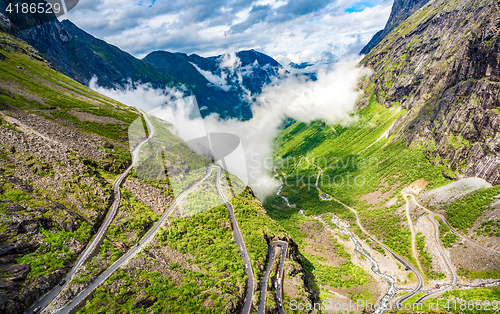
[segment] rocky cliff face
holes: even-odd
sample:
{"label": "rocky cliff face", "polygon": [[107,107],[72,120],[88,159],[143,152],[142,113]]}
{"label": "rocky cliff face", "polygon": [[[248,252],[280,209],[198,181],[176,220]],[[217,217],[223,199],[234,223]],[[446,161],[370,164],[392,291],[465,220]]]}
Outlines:
{"label": "rocky cliff face", "polygon": [[410,16],[430,1],[428,0],[395,0],[392,9],[391,14],[387,23],[384,29],[376,33],[369,43],[362,49],[361,54],[367,54],[381,41],[393,30],[406,20]]}
{"label": "rocky cliff face", "polygon": [[8,18],[2,13],[0,11],[0,32],[3,32],[13,34],[13,28],[12,24]]}
{"label": "rocky cliff face", "polygon": [[[9,32],[7,33],[15,34],[19,31],[35,27],[56,19],[58,15],[64,14],[62,10],[60,12],[62,13],[57,15],[52,12],[48,13],[44,12],[42,13],[35,10],[35,12],[24,12],[16,13],[15,6],[21,7],[24,1],[16,0],[0,0],[0,31]],[[30,2],[36,5],[45,5],[45,0],[35,0]]]}
{"label": "rocky cliff face", "polygon": [[375,70],[375,74],[368,82],[367,96],[387,106],[400,106],[408,111],[396,121],[392,133],[397,140],[406,141],[408,145],[425,145],[428,159],[434,164],[441,163],[449,166],[449,172],[442,174],[454,178],[469,176],[481,177],[493,184],[499,184],[500,156],[500,2],[493,0],[470,0],[454,1],[434,0],[421,9],[396,28],[367,55],[361,63]]}

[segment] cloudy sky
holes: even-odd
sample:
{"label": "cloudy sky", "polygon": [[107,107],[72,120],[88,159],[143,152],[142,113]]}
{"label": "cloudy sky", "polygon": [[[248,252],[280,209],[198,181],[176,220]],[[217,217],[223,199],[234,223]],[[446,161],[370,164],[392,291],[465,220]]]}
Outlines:
{"label": "cloudy sky", "polygon": [[78,26],[91,34],[108,42],[140,58],[155,50],[165,50],[175,52],[196,53],[203,56],[211,56],[246,49],[254,49],[274,57],[283,64],[289,61],[297,63],[337,58],[343,54],[357,52],[369,41],[373,34],[384,27],[391,10],[392,0],[228,0],[122,0],[118,1],[104,0],[80,0],[79,4],[69,13],[62,18],[69,19]]}

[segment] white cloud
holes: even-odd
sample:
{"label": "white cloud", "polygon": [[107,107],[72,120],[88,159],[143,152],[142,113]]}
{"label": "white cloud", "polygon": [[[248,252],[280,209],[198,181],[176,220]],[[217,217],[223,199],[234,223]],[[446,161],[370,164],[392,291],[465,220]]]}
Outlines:
{"label": "white cloud", "polygon": [[237,57],[235,52],[231,52],[233,53],[224,54],[221,59],[219,63],[219,66],[224,69],[226,69],[233,73],[241,64],[241,60]]}
{"label": "white cloud", "polygon": [[167,87],[163,90],[153,88],[149,85],[145,84],[139,84],[135,86],[129,84],[125,89],[109,89],[102,87],[97,84],[97,78],[94,76],[89,83],[90,88],[100,93],[130,106],[136,107],[148,111],[163,105],[174,100],[184,97],[184,91],[181,89]]}
{"label": "white cloud", "polygon": [[332,45],[339,48],[333,52],[339,57],[344,53],[357,52],[368,42],[374,33],[383,28],[390,13],[391,4],[385,0],[371,0],[363,1],[373,6],[365,8],[362,12],[345,13],[345,9],[360,1],[351,0],[315,1],[298,0],[289,2],[270,0],[246,1],[235,1],[223,0],[206,2],[180,1],[156,2],[151,8],[147,5],[137,5],[136,0],[125,0],[118,3],[107,0],[95,0],[91,6],[81,4],[64,16],[85,30],[141,58],[153,50],[178,51],[208,56],[246,49],[254,49],[272,56],[290,56],[290,60],[299,59],[303,62],[313,62],[322,58],[324,51],[330,51]]}
{"label": "white cloud", "polygon": [[305,49],[305,50],[295,53],[289,53],[285,55],[281,55],[275,56],[275,59],[283,65],[286,66],[291,62],[295,63],[296,64],[300,64],[304,62],[316,62],[320,60],[319,56],[317,56],[315,52],[311,49]]}
{"label": "white cloud", "polygon": [[[156,107],[154,114],[174,124],[177,134],[187,141],[207,131],[217,133],[231,133],[239,136],[244,150],[245,160],[232,160],[234,173],[241,176],[248,174],[248,182],[258,197],[262,198],[274,192],[279,184],[272,176],[272,152],[273,142],[279,131],[279,126],[286,117],[307,123],[316,120],[322,120],[328,123],[339,123],[346,124],[353,120],[352,116],[360,91],[356,91],[359,77],[369,74],[369,70],[357,66],[360,58],[356,57],[337,63],[330,69],[325,69],[318,72],[316,81],[306,81],[302,78],[290,77],[284,80],[278,85],[266,86],[254,105],[252,106],[253,118],[247,121],[240,121],[236,119],[220,120],[217,115],[211,115],[203,119],[203,123],[198,119],[188,119],[185,108],[174,110],[170,106],[162,109],[157,107],[172,100],[174,95],[179,98],[182,91],[176,90],[156,91],[146,86],[130,87],[121,92],[97,87],[93,83],[91,86],[99,92],[128,104],[148,111]],[[193,96],[185,100],[186,108],[193,106]],[[233,60],[227,64],[235,64],[238,60]],[[166,91],[168,95],[162,96]]]}
{"label": "white cloud", "polygon": [[196,64],[192,63],[191,63],[198,71],[201,74],[214,86],[227,92],[231,89],[231,86],[227,84],[227,82],[225,78],[216,75],[209,71],[206,71],[199,68]]}

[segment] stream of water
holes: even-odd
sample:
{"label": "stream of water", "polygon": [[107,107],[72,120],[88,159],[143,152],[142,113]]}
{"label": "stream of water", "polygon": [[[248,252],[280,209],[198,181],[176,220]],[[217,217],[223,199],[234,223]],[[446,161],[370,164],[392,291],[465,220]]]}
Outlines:
{"label": "stream of water", "polygon": [[278,190],[276,194],[277,195],[283,198],[285,201],[288,207],[292,207],[289,202],[288,198],[285,197],[281,195],[280,194],[283,187],[283,185],[281,185]]}
{"label": "stream of water", "polygon": [[395,286],[395,280],[391,277],[384,274],[380,271],[378,264],[371,256],[362,246],[355,236],[346,228],[337,224],[332,216],[332,222],[339,228],[345,231],[348,235],[351,240],[355,245],[357,251],[367,258],[372,264],[371,270],[376,274],[381,277],[385,279],[389,284],[389,288],[387,292],[383,297],[380,302],[377,308],[375,309],[374,314],[379,314],[383,313],[389,309],[389,303],[392,298],[396,295]]}
{"label": "stream of water", "polygon": [[[339,228],[345,231],[348,235],[351,240],[355,245],[357,251],[368,259],[372,264],[371,270],[376,274],[381,277],[385,279],[389,284],[389,288],[387,292],[380,301],[377,307],[374,312],[374,314],[381,314],[389,310],[389,303],[391,299],[395,297],[396,293],[395,288],[395,280],[391,277],[384,274],[380,271],[378,264],[371,256],[362,246],[355,236],[346,228],[336,223],[334,217],[336,216],[332,217],[332,222]],[[279,187],[279,188],[276,194],[284,199],[288,207],[292,207],[289,202],[288,198],[285,197],[280,194],[283,187],[283,185]],[[325,195],[325,198],[322,197],[323,200],[330,200],[323,192],[321,196]],[[300,213],[305,216],[303,211],[300,209]]]}

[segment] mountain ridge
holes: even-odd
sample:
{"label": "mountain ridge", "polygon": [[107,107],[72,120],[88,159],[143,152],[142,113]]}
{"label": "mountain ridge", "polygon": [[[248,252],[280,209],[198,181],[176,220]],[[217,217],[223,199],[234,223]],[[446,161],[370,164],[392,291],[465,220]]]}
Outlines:
{"label": "mountain ridge", "polygon": [[379,43],[364,59],[361,63],[375,70],[375,75],[366,82],[366,95],[363,105],[367,104],[370,97],[367,93],[373,93],[376,101],[388,107],[398,104],[409,111],[396,122],[391,133],[404,140],[410,145],[419,143],[427,147],[426,155],[434,163],[449,164],[449,177],[478,176],[493,184],[500,184],[500,166],[498,140],[500,136],[500,118],[498,110],[500,103],[498,87],[500,76],[499,46],[500,42],[500,3],[493,1],[467,1],[447,3],[441,0],[437,0],[430,3],[404,22]]}
{"label": "mountain ridge", "polygon": [[[248,96],[260,92],[264,84],[271,82],[271,76],[276,76],[281,68],[280,64],[270,57],[252,50],[236,52],[243,68],[255,65],[249,75],[243,77],[243,81],[226,91],[211,85],[207,79],[192,67],[188,62],[194,62],[202,69],[213,72],[219,72],[218,63],[223,56],[217,56],[204,58],[195,54],[188,55],[181,53],[164,52],[160,59],[157,52],[152,52],[142,59],[138,59],[117,47],[100,40],[80,29],[68,20],[59,21],[55,20],[33,28],[17,33],[17,35],[35,48],[61,72],[83,84],[88,84],[93,77],[97,77],[97,85],[109,88],[122,88],[131,84],[149,84],[154,88],[160,89],[184,86],[188,88],[188,94],[195,95],[200,106],[206,108],[202,115],[216,113],[223,118],[238,118],[244,120],[249,119],[252,115]],[[175,72],[174,76],[169,71]]]}
{"label": "mountain ridge", "polygon": [[391,13],[389,19],[386,24],[385,28],[381,30],[375,34],[367,45],[361,50],[360,55],[366,55],[392,31],[402,23],[414,13],[430,1],[431,0],[395,0],[392,7]]}

